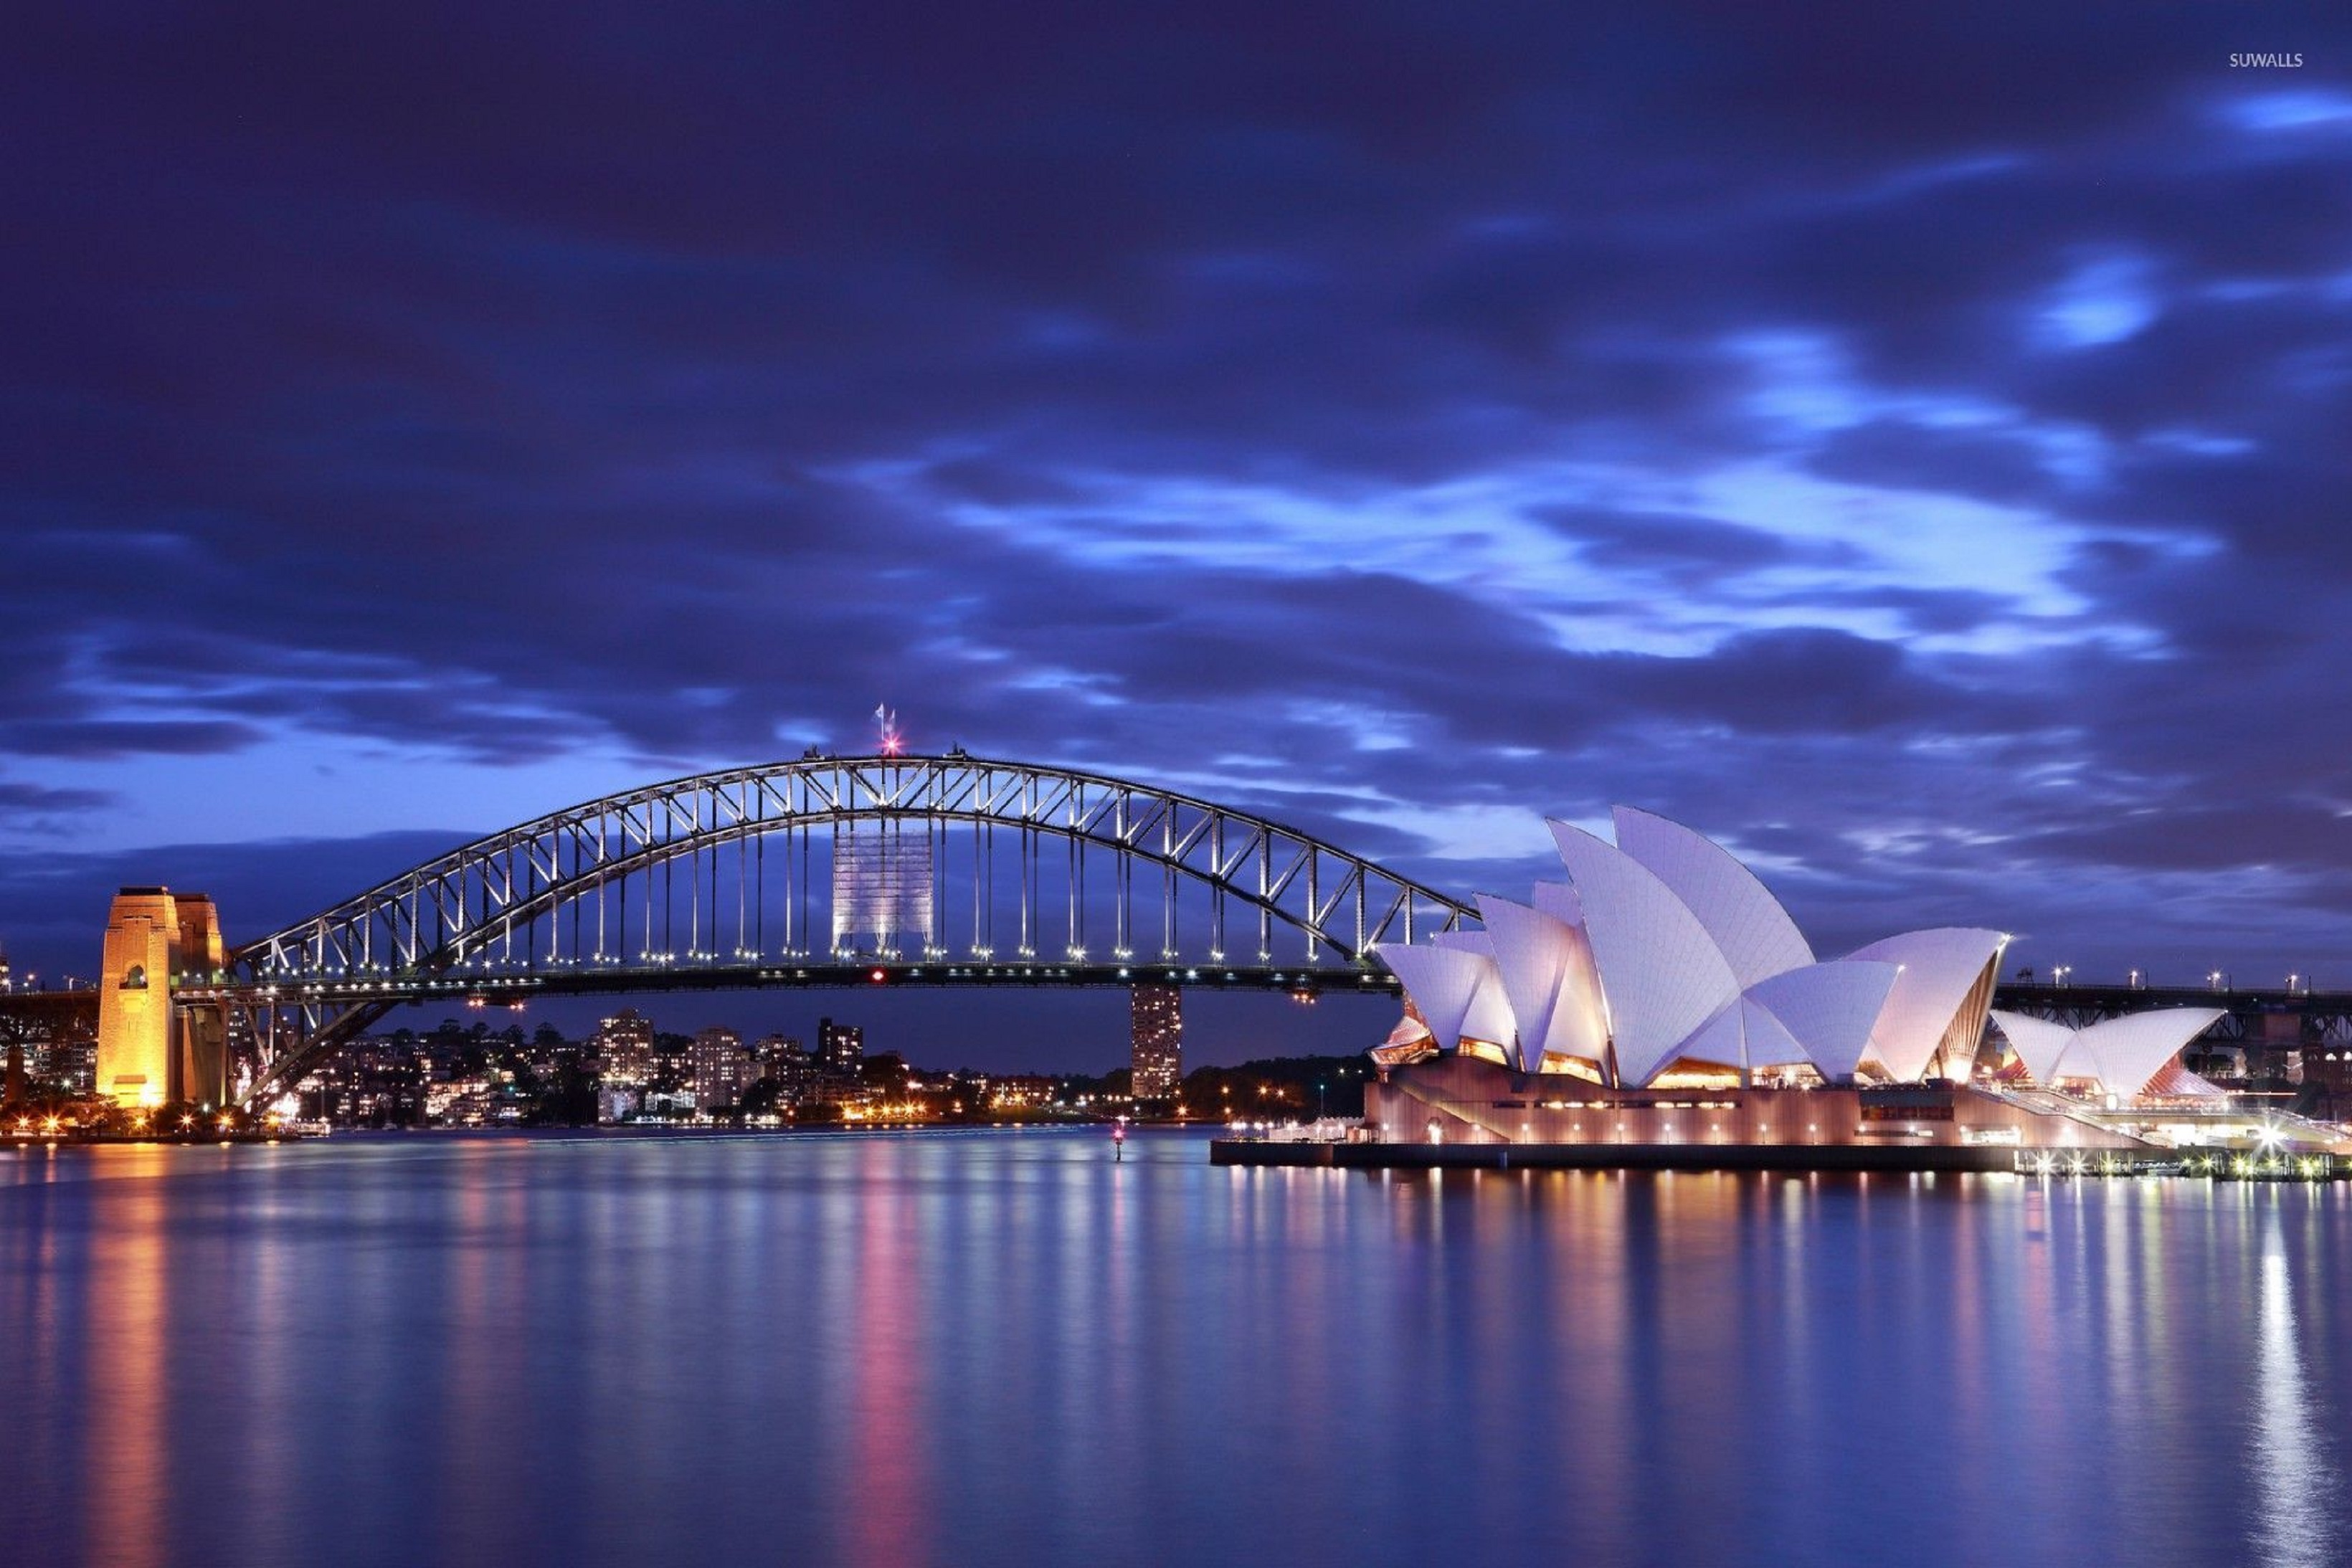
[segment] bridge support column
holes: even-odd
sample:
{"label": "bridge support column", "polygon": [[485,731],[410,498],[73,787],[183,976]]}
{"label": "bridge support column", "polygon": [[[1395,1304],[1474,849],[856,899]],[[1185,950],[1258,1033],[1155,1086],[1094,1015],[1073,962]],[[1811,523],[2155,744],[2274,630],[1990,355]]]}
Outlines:
{"label": "bridge support column", "polygon": [[110,907],[100,970],[95,1090],[123,1106],[152,1105],[173,1099],[221,1103],[226,1093],[226,1021],[217,1008],[174,1009],[170,977],[183,967],[218,968],[223,948],[212,901],[200,894],[175,899],[167,887],[131,887],[120,890]]}

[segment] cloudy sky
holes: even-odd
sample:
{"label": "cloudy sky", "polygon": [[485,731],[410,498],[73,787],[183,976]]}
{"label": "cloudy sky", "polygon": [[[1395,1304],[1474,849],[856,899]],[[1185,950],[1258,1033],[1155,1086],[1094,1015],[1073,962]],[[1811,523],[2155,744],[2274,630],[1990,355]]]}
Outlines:
{"label": "cloudy sky", "polygon": [[1462,892],[1512,889],[1541,868],[1543,814],[1592,821],[1622,800],[1675,815],[1748,853],[1828,952],[1907,926],[1964,921],[2022,933],[2017,962],[2352,984],[2352,21],[2340,7],[1985,5],[1793,24],[1755,5],[891,5],[57,6],[16,21],[0,73],[8,287],[0,291],[0,933],[22,967],[83,964],[117,881],[210,883],[236,935],[295,917],[459,839],[654,776],[863,743],[877,700],[899,706],[913,743],[1097,767],[1259,808]]}

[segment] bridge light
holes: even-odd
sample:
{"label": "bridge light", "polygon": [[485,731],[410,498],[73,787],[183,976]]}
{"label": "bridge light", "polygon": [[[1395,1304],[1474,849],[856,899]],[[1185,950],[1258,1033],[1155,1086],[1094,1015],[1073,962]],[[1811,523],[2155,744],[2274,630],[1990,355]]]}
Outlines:
{"label": "bridge light", "polygon": [[885,969],[877,967],[869,971],[868,976],[869,981],[876,984],[884,983],[887,977]]}

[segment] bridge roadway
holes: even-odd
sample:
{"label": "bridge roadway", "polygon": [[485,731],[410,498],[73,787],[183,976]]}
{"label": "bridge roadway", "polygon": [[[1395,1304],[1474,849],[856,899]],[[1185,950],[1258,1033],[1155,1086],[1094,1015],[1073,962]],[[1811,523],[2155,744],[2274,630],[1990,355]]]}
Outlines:
{"label": "bridge roadway", "polygon": [[1118,988],[1160,985],[1236,991],[1275,991],[1309,998],[1328,992],[1397,997],[1402,989],[1392,974],[1376,967],[1024,960],[1020,961],[868,958],[803,963],[698,963],[559,968],[458,976],[397,977],[281,976],[269,982],[214,985],[174,980],[176,998],[253,1005],[372,1001],[419,1004],[437,999],[495,1007],[526,1003],[535,998],[618,994],[644,991],[716,991],[773,988]]}
{"label": "bridge roadway", "polygon": [[[693,963],[646,966],[582,967],[465,976],[284,976],[270,983],[208,984],[175,977],[174,995],[184,999],[285,1006],[313,999],[424,1004],[436,999],[503,1006],[537,998],[771,988],[1113,988],[1161,984],[1220,990],[1398,997],[1395,977],[1380,967],[1115,962],[845,958],[828,962]],[[1997,987],[1994,1006],[2082,1025],[2130,1012],[2173,1007],[2220,1007],[2227,1016],[2207,1037],[2219,1041],[2293,1045],[2292,1040],[2262,1040],[2264,1016],[2297,1017],[2305,1040],[2352,1040],[2352,991],[2277,988],[2240,989],[2019,981]],[[85,988],[0,993],[0,1022],[20,1031],[95,1016],[97,990]]]}

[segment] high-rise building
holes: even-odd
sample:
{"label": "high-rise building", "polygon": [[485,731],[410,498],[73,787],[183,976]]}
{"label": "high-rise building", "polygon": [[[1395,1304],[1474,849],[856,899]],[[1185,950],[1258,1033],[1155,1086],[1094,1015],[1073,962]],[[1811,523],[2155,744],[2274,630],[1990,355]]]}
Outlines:
{"label": "high-rise building", "polygon": [[754,1050],[761,1077],[777,1084],[779,1099],[786,1103],[796,1103],[814,1082],[816,1068],[815,1061],[798,1040],[772,1034],[760,1040]]}
{"label": "high-rise building", "polygon": [[1181,1014],[1180,988],[1163,985],[1136,985],[1131,989],[1131,1092],[1138,1101],[1170,1101],[1175,1099],[1181,1079]]}
{"label": "high-rise building", "polygon": [[818,1061],[823,1070],[846,1076],[856,1076],[861,1070],[864,1054],[863,1027],[836,1023],[828,1017],[820,1019],[818,1034]]}
{"label": "high-rise building", "polygon": [[664,1092],[673,1094],[685,1092],[689,1084],[693,1068],[694,1042],[692,1037],[657,1030],[654,1034],[651,1052],[652,1067],[649,1086]]}
{"label": "high-rise building", "polygon": [[691,1084],[698,1106],[705,1110],[734,1106],[752,1078],[752,1063],[737,1031],[722,1027],[710,1027],[697,1032],[691,1054]]}
{"label": "high-rise building", "polygon": [[654,1029],[652,1021],[632,1009],[626,1009],[600,1021],[593,1040],[593,1049],[606,1082],[641,1086],[650,1082],[654,1075]]}

